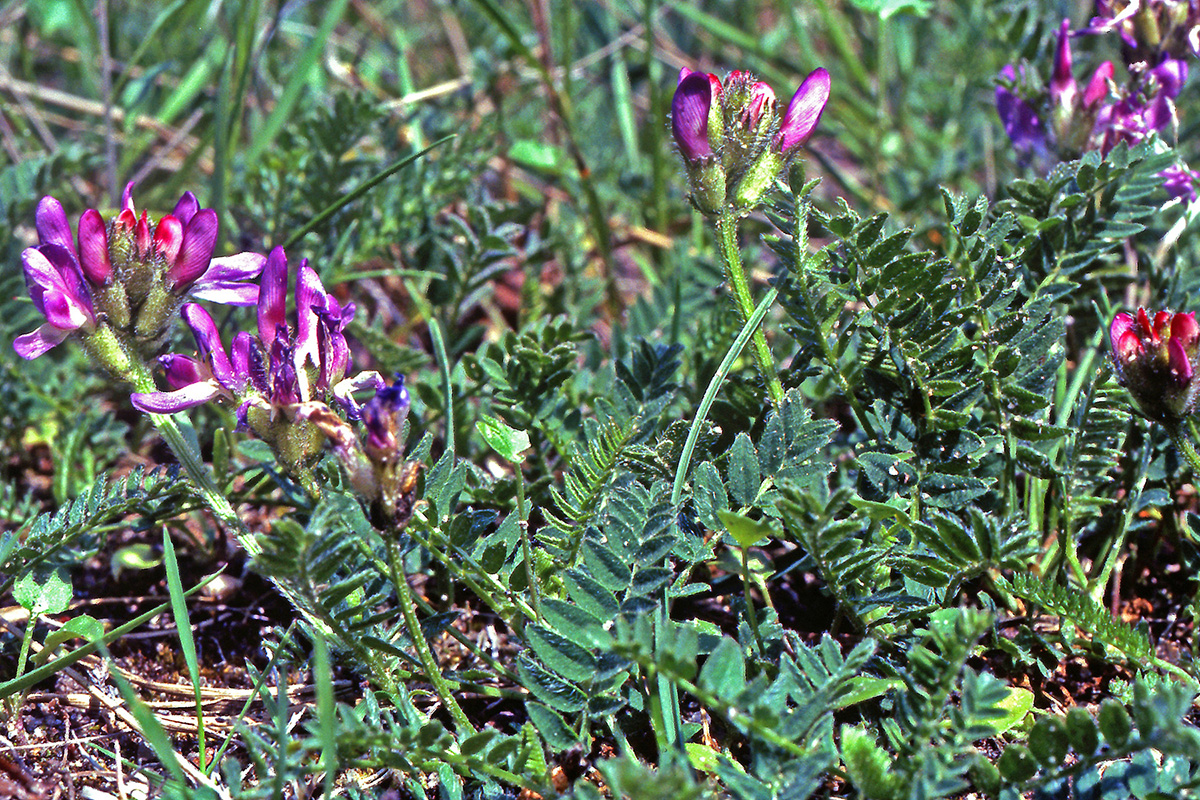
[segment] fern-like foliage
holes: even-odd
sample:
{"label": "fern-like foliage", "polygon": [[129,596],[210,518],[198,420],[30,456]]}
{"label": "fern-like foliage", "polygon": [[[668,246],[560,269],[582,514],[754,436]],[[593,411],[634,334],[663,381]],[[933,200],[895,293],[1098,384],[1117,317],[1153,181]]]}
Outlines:
{"label": "fern-like foliage", "polygon": [[62,551],[77,544],[85,537],[92,537],[129,515],[141,517],[140,525],[150,520],[174,517],[191,498],[187,484],[179,480],[177,469],[146,471],[139,467],[122,479],[111,480],[106,476],[100,476],[90,488],[52,513],[40,514],[15,531],[0,532],[0,572],[7,576],[0,586],[0,592],[8,590],[18,575],[53,558]]}
{"label": "fern-like foliage", "polygon": [[1176,162],[1177,155],[1169,151],[1156,154],[1150,142],[1130,148],[1120,144],[1102,159],[1098,151],[1090,151],[1077,161],[1058,165],[1047,177],[1008,183],[1009,198],[999,204],[1000,211],[1021,220],[1013,235],[1014,255],[1028,271],[1030,281],[1046,284],[1057,297],[1073,290],[1085,274],[1126,278],[1117,251],[1126,240],[1142,232],[1159,209],[1158,199],[1163,184],[1159,173]]}
{"label": "fern-like foliage", "polygon": [[595,521],[604,510],[604,499],[628,448],[633,444],[637,432],[632,419],[627,419],[624,426],[610,418],[602,420],[589,419],[584,422],[585,434],[584,442],[573,449],[570,468],[564,475],[564,492],[553,487],[552,492],[559,511],[545,511],[548,520],[559,534],[552,537],[545,531],[543,538],[563,551],[561,557],[565,565],[574,565],[585,528]]}
{"label": "fern-like foliage", "polygon": [[1190,797],[1200,788],[1200,730],[1189,722],[1197,686],[1172,681],[1156,682],[1140,679],[1134,683],[1130,711],[1114,698],[1104,700],[1095,715],[1082,707],[1071,708],[1065,715],[1044,715],[1032,726],[1026,743],[1008,744],[998,762],[988,789],[1005,800],[1016,800],[1037,789],[1039,796],[1124,798],[1129,797]]}
{"label": "fern-like foliage", "polygon": [[[978,673],[965,666],[977,640],[991,626],[990,614],[970,608],[943,609],[931,615],[925,637],[906,653],[906,663],[896,670],[904,688],[897,692],[895,725],[886,730],[895,748],[895,760],[887,771],[896,797],[950,797],[970,786],[968,771],[984,761],[972,742],[996,735],[996,723],[1007,714],[1002,705],[1008,694],[1005,683],[987,673]],[[956,705],[950,700],[957,693],[959,700]]]}
{"label": "fern-like foliage", "polygon": [[678,346],[653,346],[643,340],[628,360],[616,363],[617,378],[612,384],[607,397],[598,397],[593,401],[595,416],[582,420],[580,440],[570,448],[567,468],[563,476],[563,490],[551,488],[556,510],[543,509],[551,526],[542,532],[542,539],[557,550],[556,557],[560,566],[574,566],[577,561],[586,528],[596,523],[604,512],[617,482],[627,482],[635,471],[645,483],[669,477],[673,465],[646,444],[661,423],[661,413],[673,397],[678,386],[671,379],[680,366]]}
{"label": "fern-like foliage", "polygon": [[1027,573],[1019,573],[1012,576],[1008,584],[1012,593],[1026,601],[1042,607],[1061,617],[1064,622],[1074,625],[1095,641],[1119,651],[1132,665],[1144,666],[1157,660],[1154,647],[1146,633],[1118,620],[1106,609],[1085,594],[1065,585],[1047,582]]}
{"label": "fern-like foliage", "polygon": [[862,601],[875,594],[889,582],[890,570],[886,540],[877,540],[869,536],[871,525],[868,516],[857,514],[845,515],[845,509],[852,495],[850,488],[842,487],[824,501],[786,481],[780,485],[781,497],[777,506],[789,536],[801,544],[806,554],[806,563],[820,577],[837,602],[839,612],[849,617],[862,630],[879,617],[869,612],[862,606]]}
{"label": "fern-like foliage", "polygon": [[520,430],[536,429],[563,411],[564,400],[558,389],[571,377],[578,354],[578,343],[588,338],[588,334],[579,330],[565,319],[537,321],[519,333],[509,330],[499,342],[490,343],[465,359],[465,365],[472,379],[491,388],[495,411],[510,425]]}
{"label": "fern-like foliage", "polygon": [[383,560],[377,555],[383,543],[365,517],[357,501],[351,496],[329,492],[313,510],[306,524],[291,518],[279,520],[258,537],[263,550],[255,557],[255,568],[286,587],[292,602],[297,603],[310,621],[325,628],[323,635],[335,634],[333,641],[341,648],[353,650],[361,659],[364,648],[388,657],[409,658],[393,640],[396,626],[387,625],[400,613],[390,602],[393,590]]}

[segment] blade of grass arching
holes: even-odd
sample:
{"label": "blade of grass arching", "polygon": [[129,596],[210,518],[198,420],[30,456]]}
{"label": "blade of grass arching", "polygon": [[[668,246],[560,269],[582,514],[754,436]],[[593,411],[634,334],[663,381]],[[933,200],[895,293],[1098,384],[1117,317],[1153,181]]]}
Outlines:
{"label": "blade of grass arching", "polygon": [[258,673],[258,677],[251,689],[242,708],[237,715],[231,722],[229,731],[224,740],[213,756],[209,763],[202,767],[206,774],[210,774],[219,765],[224,754],[237,732],[237,726],[245,718],[258,695],[266,685],[267,678],[276,667],[280,654],[284,652],[297,625],[297,621],[293,620],[280,640],[279,646],[275,648],[270,660],[264,669]]}
{"label": "blade of grass arching", "polygon": [[525,44],[521,33],[494,0],[472,0],[475,6],[480,10],[497,25],[517,54],[529,62],[531,66],[542,68],[541,62]]}
{"label": "blade of grass arching", "polygon": [[334,782],[336,775],[337,743],[334,693],[327,642],[318,634],[313,639],[313,675],[316,685],[318,732],[318,738],[321,744],[321,768],[324,774],[324,797],[328,798],[333,796]]}
{"label": "blade of grass arching", "polygon": [[671,502],[674,507],[679,504],[693,452],[708,413],[720,388],[736,360],[759,326],[778,294],[778,289],[773,287],[759,303],[731,345],[727,353],[712,378],[698,407],[676,469],[671,498]]}
{"label": "blade of grass arching", "polygon": [[176,557],[169,531],[164,527],[163,534],[164,562],[172,612],[176,626],[181,651],[187,667],[195,696],[198,749],[201,764],[207,764],[205,729],[199,669],[196,648]]}
{"label": "blade of grass arching", "polygon": [[245,154],[245,163],[247,168],[253,167],[266,148],[273,144],[278,133],[290,118],[303,91],[307,86],[312,69],[317,66],[327,40],[349,4],[349,0],[334,0],[326,8],[322,20],[312,40],[299,58],[292,64],[290,77],[268,118],[256,133]]}
{"label": "blade of grass arching", "polygon": [[174,747],[173,743],[152,709],[138,696],[129,683],[116,668],[110,653],[102,640],[96,640],[108,668],[108,672],[125,702],[140,734],[172,776],[185,791],[188,786],[188,776],[219,797],[223,795],[228,798],[228,793],[220,793],[207,776],[187,761]]}
{"label": "blade of grass arching", "polygon": [[[169,737],[151,708],[137,696],[132,687],[118,671],[110,668],[109,673],[126,703],[141,729],[141,734],[162,765],[166,767],[176,781],[183,786],[187,785],[186,777],[178,762],[182,757],[175,749]],[[104,647],[104,655],[107,663],[113,663],[110,655]]]}
{"label": "blade of grass arching", "polygon": [[339,210],[360,197],[401,169],[416,161],[429,152],[454,137],[453,133],[438,140],[416,153],[405,157],[393,163],[340,197],[313,217],[309,222],[294,233],[283,244],[284,249],[290,248],[310,232],[320,226]]}
{"label": "blade of grass arching", "polygon": [[[682,452],[675,476],[672,492],[671,506],[678,506],[682,493],[683,485],[700,432],[718,392],[733,365],[759,326],[777,296],[778,290],[773,287],[755,309],[735,339],[711,380],[698,408]],[[679,723],[681,716],[678,694],[675,684],[667,677],[660,674],[657,679],[657,690],[663,725],[662,738],[680,753],[685,753],[685,743]],[[670,626],[669,597],[665,589],[661,601],[661,614],[659,620],[659,635],[664,635]],[[664,749],[664,754],[675,751]]]}
{"label": "blade of grass arching", "polygon": [[[124,624],[107,632],[101,640],[90,642],[45,664],[21,676],[0,684],[0,700],[27,689],[51,677],[63,669],[76,663],[83,658],[145,624],[170,608],[170,602],[159,605]],[[223,568],[210,575],[194,588],[185,593],[184,598],[197,592],[223,572]]]}
{"label": "blade of grass arching", "polygon": [[453,461],[455,451],[455,436],[451,368],[444,340],[442,329],[435,316],[432,307],[425,298],[425,293],[418,291],[408,279],[403,281],[406,290],[417,305],[419,310],[427,322],[437,361],[446,403],[446,449]]}

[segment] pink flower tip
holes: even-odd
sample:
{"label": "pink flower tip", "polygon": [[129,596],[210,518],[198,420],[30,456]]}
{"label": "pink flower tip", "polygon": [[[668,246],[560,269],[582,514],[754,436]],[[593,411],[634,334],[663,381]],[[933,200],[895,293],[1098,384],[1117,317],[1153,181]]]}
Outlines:
{"label": "pink flower tip", "polygon": [[792,98],[784,114],[776,140],[776,150],[786,157],[790,157],[811,136],[817,125],[830,95],[831,87],[831,76],[825,68],[818,68],[807,76]]}

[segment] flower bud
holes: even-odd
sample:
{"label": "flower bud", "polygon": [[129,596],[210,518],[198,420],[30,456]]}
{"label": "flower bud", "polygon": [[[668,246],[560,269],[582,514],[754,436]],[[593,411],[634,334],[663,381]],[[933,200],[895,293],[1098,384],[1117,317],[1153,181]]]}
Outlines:
{"label": "flower bud", "polygon": [[1116,314],[1110,327],[1110,337],[1115,373],[1147,416],[1161,422],[1177,422],[1193,412],[1200,383],[1196,378],[1197,355],[1200,350],[1200,327],[1193,312],[1158,311],[1152,318],[1140,307],[1136,316],[1124,312]]}

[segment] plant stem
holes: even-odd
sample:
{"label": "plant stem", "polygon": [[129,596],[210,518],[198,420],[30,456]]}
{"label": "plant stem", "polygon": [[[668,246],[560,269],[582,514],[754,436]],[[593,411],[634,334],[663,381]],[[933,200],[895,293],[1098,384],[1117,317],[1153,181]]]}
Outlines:
{"label": "plant stem", "polygon": [[[726,277],[730,285],[735,302],[743,322],[748,321],[755,310],[747,277],[742,263],[737,241],[738,218],[730,208],[725,208],[716,222],[719,249],[725,266]],[[756,328],[752,340],[752,348],[760,374],[767,385],[772,404],[777,409],[782,403],[785,394],[762,328]]]}
{"label": "plant stem", "polygon": [[475,729],[453,696],[449,683],[445,679],[419,624],[415,611],[415,601],[404,572],[396,543],[392,537],[386,537],[389,562],[400,605],[408,631],[419,660],[436,693],[460,729],[460,733],[468,731],[474,733]]}

